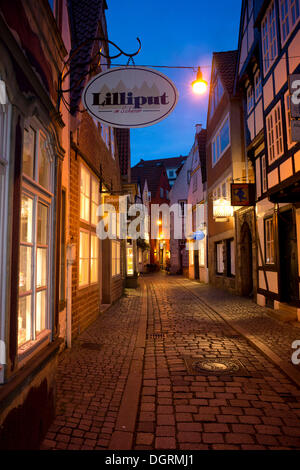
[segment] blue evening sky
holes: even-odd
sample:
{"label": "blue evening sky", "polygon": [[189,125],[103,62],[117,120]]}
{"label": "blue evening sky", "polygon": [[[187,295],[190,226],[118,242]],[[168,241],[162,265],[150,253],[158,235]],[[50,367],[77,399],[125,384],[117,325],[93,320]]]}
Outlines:
{"label": "blue evening sky", "polygon": [[[107,0],[108,8],[106,12],[109,39],[116,43],[126,52],[134,52],[137,48],[136,36],[140,38],[142,45],[141,52],[135,58],[135,65],[201,66],[204,78],[209,81],[211,68],[212,52],[232,50],[237,48],[241,4],[241,0],[208,0],[204,1],[154,0]],[[165,158],[188,154],[193,143],[196,123],[202,124],[206,128],[206,122],[208,95],[196,95],[192,93],[190,83],[196,78],[196,73],[191,70],[182,70],[157,68],[160,72],[164,73],[173,80],[179,92],[179,101],[173,113],[159,123],[149,127],[138,129],[131,129],[131,154],[132,166],[141,159]],[[117,59],[112,63],[126,65],[127,61],[125,57]],[[116,50],[111,47],[111,54]]]}

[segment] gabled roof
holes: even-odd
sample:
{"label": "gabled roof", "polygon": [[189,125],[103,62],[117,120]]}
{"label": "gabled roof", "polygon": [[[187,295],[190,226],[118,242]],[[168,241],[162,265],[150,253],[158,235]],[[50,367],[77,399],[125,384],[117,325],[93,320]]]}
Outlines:
{"label": "gabled roof", "polygon": [[[150,165],[142,167],[136,166],[131,168],[131,181],[134,182],[140,183],[143,191],[145,182],[147,180],[148,190],[155,195],[158,189],[162,173],[166,172],[164,165],[154,166],[156,165]],[[166,179],[168,182],[167,174]]]}
{"label": "gabled roof", "polygon": [[[99,22],[102,26],[103,34],[107,38],[106,24],[103,12],[107,6],[105,0],[67,0],[71,37],[71,56],[78,47],[87,40],[97,37]],[[72,88],[70,94],[71,110],[74,112],[81,98],[81,94],[85,84],[85,79],[78,84],[81,77],[88,72],[89,67],[88,63],[94,49],[95,45],[93,41],[89,41],[82,47],[81,47],[71,60],[70,88]]]}
{"label": "gabled roof", "polygon": [[187,156],[181,156],[177,157],[174,157],[157,159],[144,161],[142,158],[139,163],[134,166],[137,167],[146,167],[157,166],[158,164],[162,164],[164,165],[166,169],[175,169],[177,168],[184,163],[187,158]]}
{"label": "gabled roof", "polygon": [[227,91],[229,95],[232,95],[234,87],[235,76],[237,63],[238,53],[237,49],[232,51],[218,52],[213,52],[213,69],[216,69],[221,79],[223,85]]}

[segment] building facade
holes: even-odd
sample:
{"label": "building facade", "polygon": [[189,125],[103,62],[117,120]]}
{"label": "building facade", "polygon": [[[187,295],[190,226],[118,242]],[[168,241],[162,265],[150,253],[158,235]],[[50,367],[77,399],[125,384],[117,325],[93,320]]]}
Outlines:
{"label": "building facade", "polygon": [[1,344],[0,387],[0,447],[5,449],[22,448],[35,448],[43,437],[53,417],[55,409],[55,377],[57,356],[60,345],[59,332],[59,296],[60,222],[62,167],[65,151],[63,139],[63,129],[66,124],[57,110],[57,81],[64,59],[68,52],[62,38],[62,27],[67,17],[66,3],[62,2],[54,15],[47,1],[38,2],[14,0],[10,2],[0,1],[0,46],[1,50],[0,77],[5,99],[0,111],[0,174],[1,239],[0,244],[0,304],[1,308],[0,333]]}
{"label": "building facade", "polygon": [[[246,175],[246,165],[243,144],[244,131],[243,126],[243,118],[241,100],[238,94],[234,94],[234,84],[238,52],[234,51],[213,53],[209,103],[207,121],[207,133],[206,156],[207,178],[208,235],[208,258],[209,280],[214,286],[227,289],[231,292],[240,293],[241,265],[241,259],[237,257],[236,221],[230,199],[230,185],[235,181],[245,181]],[[255,247],[250,248],[255,254]]]}
{"label": "building facade", "polygon": [[289,87],[289,76],[300,72],[299,49],[300,51],[299,2],[291,0],[283,1],[267,1],[243,2],[239,42],[239,63],[237,75],[237,86],[243,92],[246,135],[246,152],[255,169],[258,267],[257,303],[283,310],[283,315],[296,319],[299,311],[299,279],[300,254],[299,227],[300,214],[299,209],[300,195],[298,187],[300,176],[300,143],[292,139],[291,102]]}
{"label": "building facade", "polygon": [[[145,181],[147,181],[148,189],[148,198],[150,209],[149,213],[150,219],[150,228],[149,232],[150,236],[150,264],[152,269],[168,268],[170,257],[169,238],[168,233],[164,233],[163,221],[160,213],[156,209],[158,206],[163,205],[169,206],[169,199],[170,187],[165,166],[160,162],[155,162],[151,161],[142,161],[133,167],[131,169],[131,178],[133,182],[138,182],[144,189],[145,185]],[[170,227],[168,220],[165,229],[169,232]]]}
{"label": "building facade", "polygon": [[208,248],[207,225],[207,193],[206,170],[206,146],[207,132],[201,125],[197,124],[194,143],[191,152],[191,165],[189,177],[188,197],[187,199],[189,210],[192,212],[189,215],[189,229],[187,235],[188,238],[187,245],[189,249],[189,270],[188,274],[189,278],[204,282],[208,282],[208,265],[207,252]]}

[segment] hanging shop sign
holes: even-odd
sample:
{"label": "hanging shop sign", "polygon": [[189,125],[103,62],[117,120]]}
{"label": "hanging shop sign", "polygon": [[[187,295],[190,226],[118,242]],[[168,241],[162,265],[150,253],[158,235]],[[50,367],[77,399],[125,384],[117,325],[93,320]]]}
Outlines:
{"label": "hanging shop sign", "polygon": [[289,80],[290,102],[290,109],[291,117],[294,118],[300,118],[300,74],[293,74],[289,76]]}
{"label": "hanging shop sign", "polygon": [[199,230],[193,233],[193,239],[199,241],[203,240],[205,237],[205,233],[203,231]]}
{"label": "hanging shop sign", "polygon": [[82,95],[82,99],[84,106],[92,117],[102,123],[113,127],[122,128],[138,128],[150,126],[159,122],[166,118],[174,109],[178,100],[178,92],[172,81],[162,73],[147,67],[131,66],[110,69],[103,72],[92,78],[85,88]]}
{"label": "hanging shop sign", "polygon": [[255,185],[252,183],[232,183],[231,186],[231,206],[250,206],[255,205]]}

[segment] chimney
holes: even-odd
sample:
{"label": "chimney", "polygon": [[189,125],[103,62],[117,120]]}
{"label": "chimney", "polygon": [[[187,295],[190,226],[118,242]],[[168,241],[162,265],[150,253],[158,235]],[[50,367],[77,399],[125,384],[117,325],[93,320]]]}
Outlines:
{"label": "chimney", "polygon": [[196,134],[199,134],[201,132],[202,128],[202,124],[197,124],[195,125],[196,129]]}

